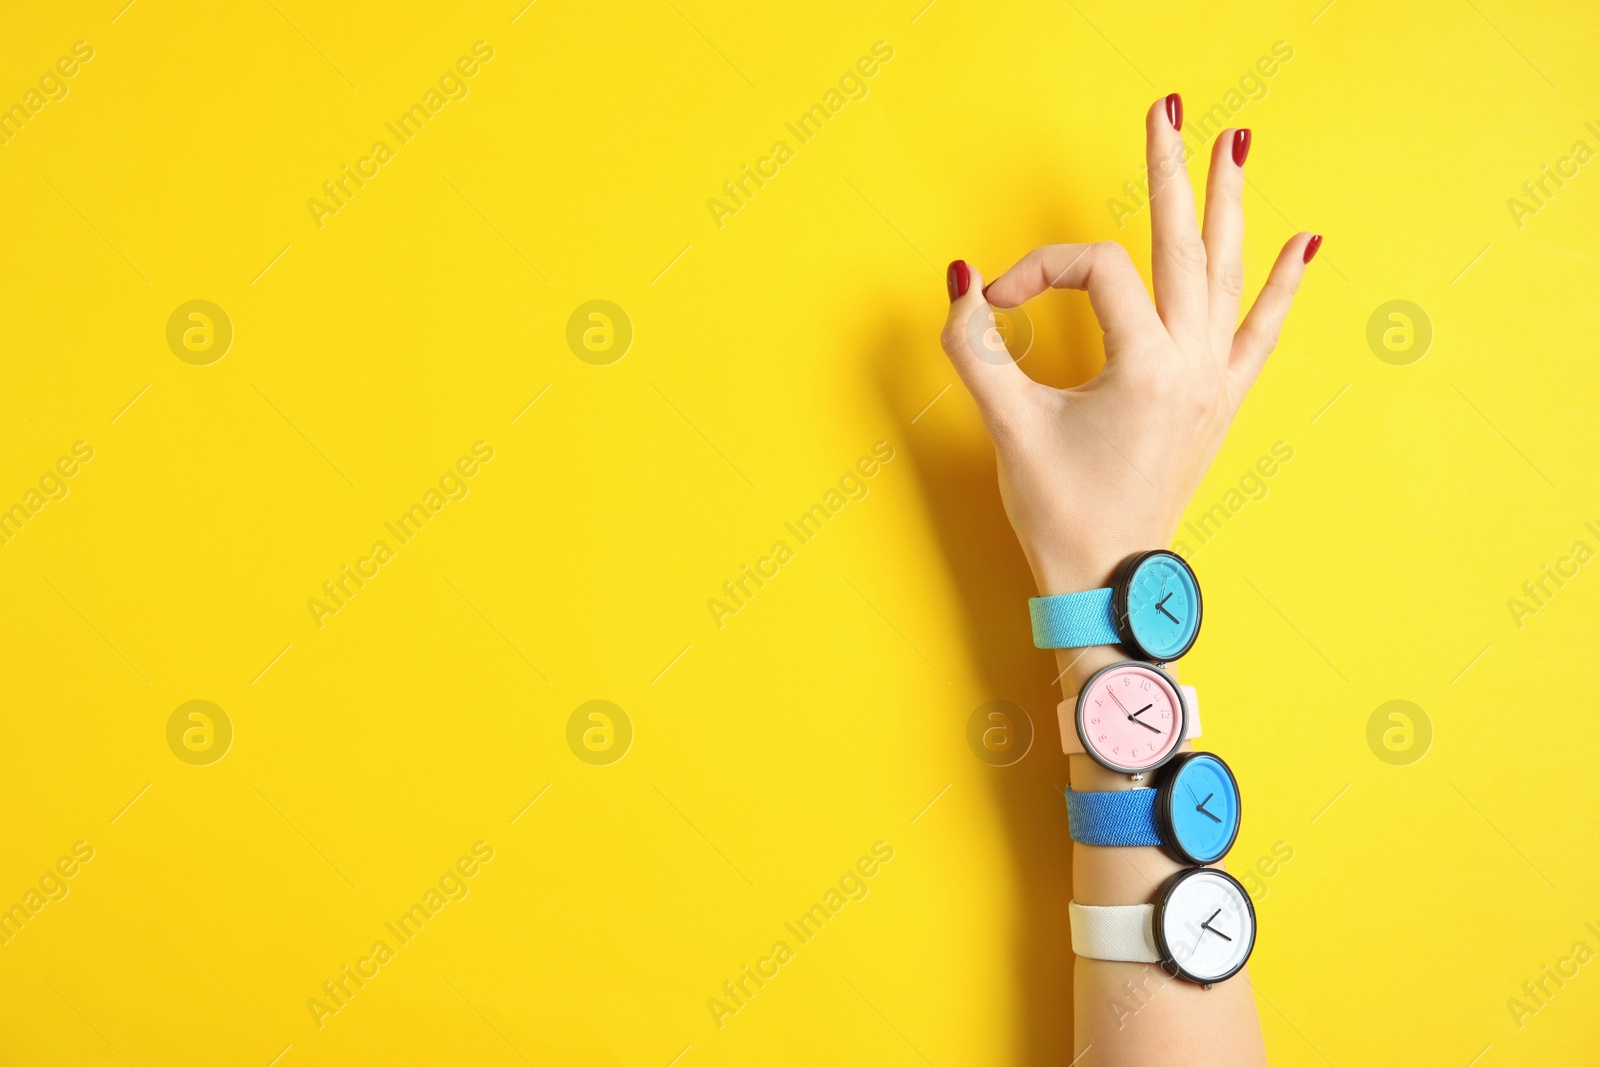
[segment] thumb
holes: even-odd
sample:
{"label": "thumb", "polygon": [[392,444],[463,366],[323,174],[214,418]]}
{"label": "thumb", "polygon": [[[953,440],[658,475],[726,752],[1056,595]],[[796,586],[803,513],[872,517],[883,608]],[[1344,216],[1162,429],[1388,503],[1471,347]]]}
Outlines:
{"label": "thumb", "polygon": [[1030,380],[1011,356],[997,327],[993,309],[983,294],[984,282],[980,273],[963,260],[951,262],[947,272],[947,287],[951,302],[946,323],[941,335],[941,345],[964,383],[986,416],[1007,404]]}

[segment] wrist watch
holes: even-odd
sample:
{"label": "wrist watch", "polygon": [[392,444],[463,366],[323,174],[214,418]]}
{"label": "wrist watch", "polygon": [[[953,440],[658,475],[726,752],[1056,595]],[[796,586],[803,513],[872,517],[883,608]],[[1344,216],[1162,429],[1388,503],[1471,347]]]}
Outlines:
{"label": "wrist watch", "polygon": [[1241,971],[1252,952],[1256,934],[1256,916],[1249,895],[1238,881],[1222,870],[1196,866],[1176,872],[1158,890],[1153,903],[1117,906],[1083,906],[1074,901],[1069,903],[1073,949],[1076,955],[1092,959],[1159,964],[1171,975],[1209,988]]}
{"label": "wrist watch", "polygon": [[1200,725],[1195,689],[1177,684],[1165,671],[1149,663],[1122,661],[1099,669],[1084,685],[1075,700],[1062,701],[1058,707],[1064,754],[1085,753],[1106,768],[1141,778],[1144,773],[1155,770],[1173,757],[1182,741],[1200,736]]}
{"label": "wrist watch", "polygon": [[1132,656],[1158,663],[1174,661],[1189,651],[1198,636],[1202,615],[1200,587],[1193,571],[1181,557],[1165,549],[1135,553],[1117,566],[1112,587],[1029,599],[1035,647],[1057,649],[1119,644]]}
{"label": "wrist watch", "polygon": [[1241,806],[1237,781],[1222,758],[1210,753],[1188,752],[1178,754],[1163,768],[1158,786],[1111,791],[1065,792],[1071,839],[1077,843],[1109,847],[1158,846],[1179,863],[1199,866],[1217,862],[1232,848],[1240,828]]}

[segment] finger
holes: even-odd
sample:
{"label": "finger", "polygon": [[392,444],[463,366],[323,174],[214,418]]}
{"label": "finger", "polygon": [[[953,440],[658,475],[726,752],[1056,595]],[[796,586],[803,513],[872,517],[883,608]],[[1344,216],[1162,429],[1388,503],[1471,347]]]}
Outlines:
{"label": "finger", "polygon": [[1207,264],[1209,320],[1215,341],[1214,350],[1225,354],[1230,350],[1229,341],[1239,322],[1239,311],[1244,280],[1243,261],[1243,241],[1244,225],[1242,205],[1243,166],[1251,144],[1251,131],[1247,129],[1227,129],[1219,135],[1214,144],[1208,177],[1203,232]]}
{"label": "finger", "polygon": [[1010,309],[1051,288],[1085,290],[1105,335],[1108,359],[1127,347],[1134,338],[1163,328],[1136,269],[1123,246],[1112,241],[1092,244],[1065,244],[1036,248],[987,287],[985,295],[992,306]]}
{"label": "finger", "polygon": [[1186,169],[1186,150],[1179,132],[1182,125],[1182,99],[1175,93],[1153,104],[1147,115],[1147,153],[1152,225],[1152,276],[1156,310],[1171,332],[1202,337],[1207,320],[1206,249],[1199,232],[1192,189]]}
{"label": "finger", "polygon": [[1277,345],[1280,333],[1308,264],[1321,245],[1322,236],[1303,233],[1295,235],[1282,249],[1264,286],[1235,336],[1229,365],[1241,387],[1238,392],[1241,396],[1257,378],[1268,356]]}
{"label": "finger", "polygon": [[1000,410],[1031,382],[1010,355],[997,329],[992,308],[983,295],[983,280],[980,273],[962,260],[951,262],[947,272],[947,284],[951,302],[945,326],[941,334],[941,345],[986,418]]}

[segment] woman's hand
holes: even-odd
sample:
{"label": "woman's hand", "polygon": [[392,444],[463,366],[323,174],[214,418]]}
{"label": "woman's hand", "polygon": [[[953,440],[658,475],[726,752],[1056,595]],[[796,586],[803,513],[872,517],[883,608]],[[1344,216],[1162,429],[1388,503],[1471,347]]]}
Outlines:
{"label": "woman's hand", "polygon": [[[1250,144],[1249,130],[1223,130],[1212,149],[1203,232],[1197,222],[1181,137],[1182,103],[1176,94],[1154,103],[1145,120],[1153,238],[1153,305],[1127,252],[1116,242],[1038,247],[985,288],[978,272],[959,260],[948,269],[951,306],[941,343],[978,405],[996,449],[1003,502],[1043,595],[1108,586],[1117,563],[1135,551],[1168,546],[1184,509],[1208,467],[1236,411],[1274,346],[1304,272],[1322,238],[1301,232],[1286,244],[1242,325],[1238,325],[1243,281],[1243,166]],[[1060,390],[1032,381],[999,345],[992,308],[1013,308],[1050,288],[1085,289],[1104,334],[1106,366],[1095,379],[1075,388]]]}

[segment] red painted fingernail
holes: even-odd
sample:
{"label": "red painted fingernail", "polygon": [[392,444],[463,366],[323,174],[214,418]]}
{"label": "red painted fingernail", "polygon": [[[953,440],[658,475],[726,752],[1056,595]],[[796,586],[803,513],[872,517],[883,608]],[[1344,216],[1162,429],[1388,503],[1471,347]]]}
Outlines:
{"label": "red painted fingernail", "polygon": [[952,304],[967,292],[971,281],[971,274],[969,266],[962,260],[951,261],[947,271],[947,289],[950,301]]}
{"label": "red painted fingernail", "polygon": [[1240,167],[1244,165],[1250,149],[1252,137],[1251,129],[1238,129],[1235,133],[1232,146],[1232,157],[1235,164]]}
{"label": "red painted fingernail", "polygon": [[1183,108],[1181,96],[1177,93],[1172,93],[1166,97],[1166,110],[1168,119],[1174,130],[1181,131],[1183,123]]}
{"label": "red painted fingernail", "polygon": [[1303,263],[1309,263],[1319,250],[1323,239],[1319,233],[1318,235],[1313,235],[1306,245],[1303,257]]}

